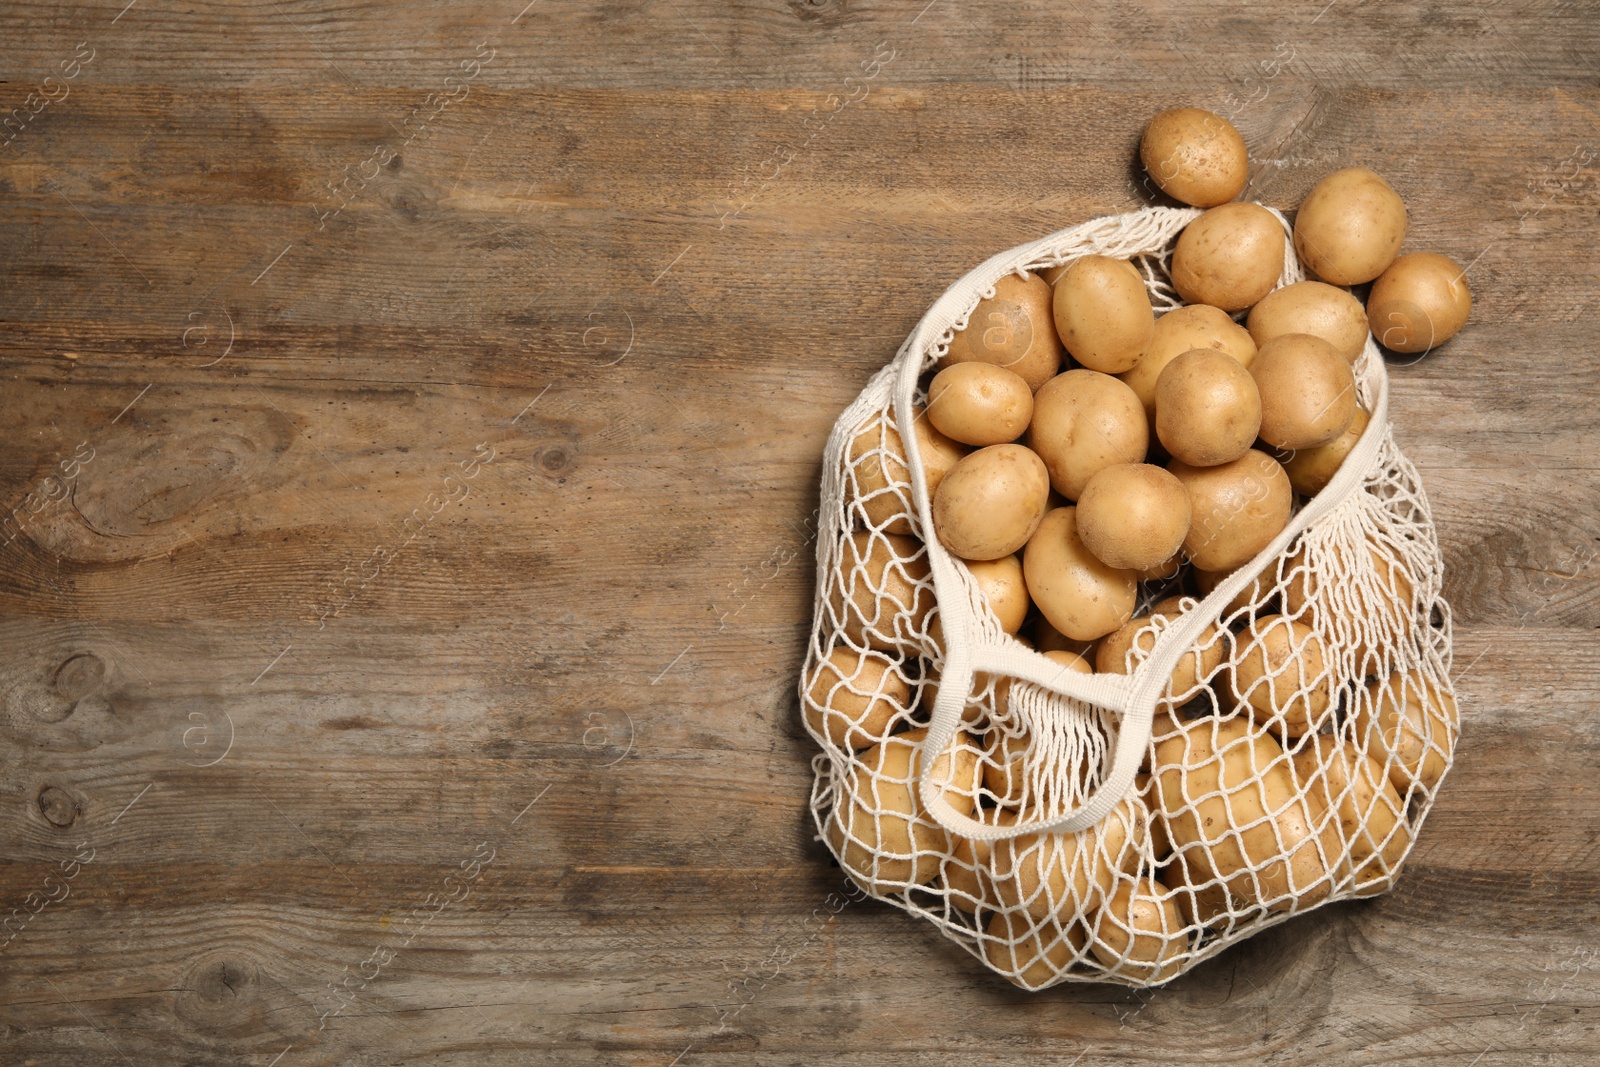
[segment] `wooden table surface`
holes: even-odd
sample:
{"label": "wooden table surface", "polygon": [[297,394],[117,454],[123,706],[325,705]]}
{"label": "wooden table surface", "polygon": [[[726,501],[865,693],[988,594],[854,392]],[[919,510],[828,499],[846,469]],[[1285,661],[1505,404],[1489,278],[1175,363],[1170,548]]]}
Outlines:
{"label": "wooden table surface", "polygon": [[[3,525],[0,588],[0,1063],[13,1064],[1095,1064],[1590,1064],[1600,1059],[1600,737],[1599,386],[1594,321],[1600,224],[1600,4],[973,3],[969,0],[512,0],[504,4],[45,2],[1,11],[0,300]],[[1091,985],[1017,993],[923,924],[876,902],[838,906],[843,883],[807,825],[811,745],[798,722],[795,682],[811,607],[816,490],[827,427],[949,282],[995,251],[1081,220],[1144,205],[1134,147],[1149,114],[1185,102],[1233,116],[1256,159],[1251,196],[1287,209],[1336,166],[1376,167],[1410,204],[1408,244],[1468,263],[1477,306],[1456,341],[1392,375],[1396,435],[1425,477],[1446,558],[1464,731],[1455,767],[1396,892],[1280,925],[1152,994]]]}

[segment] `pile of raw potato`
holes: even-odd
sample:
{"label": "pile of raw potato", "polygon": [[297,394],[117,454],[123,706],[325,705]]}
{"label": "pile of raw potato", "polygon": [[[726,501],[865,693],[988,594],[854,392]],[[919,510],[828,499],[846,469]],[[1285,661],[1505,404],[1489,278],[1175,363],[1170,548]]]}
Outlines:
{"label": "pile of raw potato", "polygon": [[[1205,593],[1264,548],[1288,523],[1296,500],[1322,491],[1369,424],[1352,371],[1369,333],[1392,352],[1419,353],[1450,339],[1464,324],[1472,302],[1459,266],[1427,251],[1398,256],[1408,221],[1401,198],[1377,173],[1358,167],[1330,173],[1304,199],[1293,222],[1293,247],[1314,279],[1275,289],[1285,264],[1284,224],[1260,204],[1234,201],[1247,183],[1247,147],[1233,126],[1212,112],[1184,107],[1157,115],[1144,131],[1140,155],[1151,178],[1172,198],[1206,210],[1185,227],[1170,255],[1170,282],[1185,304],[1156,317],[1144,277],[1132,262],[1089,255],[1043,274],[1006,275],[952,338],[915,423],[936,537],[967,566],[1003,629],[1071,671],[1127,673],[1147,653],[1162,619],[1182,612],[1181,595],[1166,596],[1136,619],[1134,609],[1161,591]],[[1017,909],[994,912],[984,944],[993,966],[1036,988],[1088,946],[1107,968],[1157,982],[1175,973],[1191,930],[1230,906],[1282,909],[1285,887],[1308,882],[1298,855],[1263,873],[1250,843],[1290,836],[1282,824],[1241,828],[1234,864],[1206,849],[1214,895],[1175,893],[1156,876],[1131,881],[1019,862],[1022,840],[989,844],[952,837],[929,822],[916,796],[917,746],[926,733],[904,715],[916,686],[869,627],[853,626],[852,640],[822,656],[803,685],[809,728],[872,773],[868,811],[834,812],[827,834],[846,868],[870,889],[885,895],[938,880],[969,914],[990,886]],[[1454,700],[1429,682],[1371,679],[1369,753],[1317,735],[1330,714],[1322,641],[1303,618],[1304,578],[1281,591],[1279,614],[1228,614],[1179,665],[1157,717],[1148,771],[1138,780],[1157,857],[1204,838],[1213,820],[1261,820],[1316,774],[1326,779],[1338,849],[1355,867],[1388,873],[1409,844],[1405,800],[1415,783],[1431,790],[1445,768],[1421,717],[1455,728]],[[926,566],[903,577],[886,566],[920,552],[903,490],[909,480],[895,429],[877,424],[853,441],[846,462],[870,530],[846,540],[841,568],[861,571],[869,581],[835,588],[831,608],[839,618],[876,610],[848,600],[887,594],[927,612]],[[969,716],[971,752],[944,753],[935,769],[954,786],[947,797],[1002,824],[1017,821],[1028,737]],[[1064,908],[1101,917],[1048,945],[1017,948],[1032,923]],[[1414,613],[1413,587],[1400,565],[1373,556],[1401,614]],[[1179,708],[1210,687],[1214,706],[1238,709],[1195,730]],[[1184,794],[1229,788],[1226,781],[1271,766],[1258,788],[1194,805]],[[936,690],[930,662],[918,697],[926,710]],[[1248,586],[1229,611],[1263,594]],[[1371,283],[1365,306],[1351,288]]]}

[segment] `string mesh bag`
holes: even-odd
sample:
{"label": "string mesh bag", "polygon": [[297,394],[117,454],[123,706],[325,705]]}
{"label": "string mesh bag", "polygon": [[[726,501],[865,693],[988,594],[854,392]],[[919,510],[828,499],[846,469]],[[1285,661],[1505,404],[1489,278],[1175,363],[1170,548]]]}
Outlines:
{"label": "string mesh bag", "polygon": [[[1251,560],[1225,575],[1143,581],[1129,625],[1100,641],[1093,665],[1069,651],[1042,653],[1006,631],[966,562],[950,554],[933,533],[930,504],[937,483],[966,450],[932,431],[922,413],[929,376],[977,308],[1008,275],[1050,270],[1090,253],[1129,260],[1141,272],[1158,316],[1181,304],[1166,273],[1174,240],[1198,210],[1156,208],[1088,222],[994,256],[947,290],[833,426],[823,466],[814,622],[799,687],[802,716],[819,747],[810,807],[818,835],[852,879],[874,896],[920,917],[1013,983],[1033,991],[1066,981],[1158,986],[1246,937],[1331,901],[1374,895],[1393,886],[1451,762],[1460,724],[1451,685],[1451,613],[1440,595],[1443,567],[1427,499],[1387,422],[1387,369],[1370,336],[1352,369],[1368,423],[1332,480],[1312,498],[1295,497],[1289,524]],[[1285,225],[1283,286],[1303,278]],[[1194,514],[1196,525],[1229,518]]]}

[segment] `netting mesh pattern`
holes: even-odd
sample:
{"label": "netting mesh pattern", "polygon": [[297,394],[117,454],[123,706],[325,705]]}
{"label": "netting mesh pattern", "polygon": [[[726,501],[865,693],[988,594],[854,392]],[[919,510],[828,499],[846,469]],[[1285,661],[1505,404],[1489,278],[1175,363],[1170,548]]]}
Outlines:
{"label": "netting mesh pattern", "polygon": [[[817,830],[843,868],[871,894],[922,917],[996,971],[1029,990],[1072,980],[1157,985],[1265,927],[1329,901],[1377,894],[1393,885],[1450,763],[1460,723],[1449,679],[1451,618],[1441,594],[1442,564],[1426,496],[1385,422],[1383,361],[1371,341],[1355,368],[1362,404],[1375,412],[1361,470],[1340,471],[1312,522],[1309,508],[1291,522],[1292,540],[1246,565],[1244,589],[1226,599],[1169,577],[1142,583],[1135,620],[1088,658],[1057,650],[1047,660],[1061,679],[1095,670],[1139,680],[1166,629],[1184,626],[1185,647],[1157,694],[1141,772],[1105,818],[1078,832],[1029,832],[1028,826],[1074,811],[1105,781],[1127,708],[1080,699],[1056,687],[977,668],[949,681],[969,689],[951,743],[929,752],[932,712],[953,641],[978,651],[1028,648],[1005,631],[960,561],[937,583],[933,557],[950,558],[925,524],[925,502],[964,450],[896,417],[896,383],[922,382],[991,284],[970,277],[934,305],[943,329],[919,331],[839,418],[828,444],[823,477],[814,624],[799,687],[804,722],[819,747],[811,807]],[[1156,209],[1089,223],[1016,250],[1003,268],[1040,270],[1089,253],[1131,258],[1144,275],[1158,314],[1179,304],[1165,274],[1172,240],[1195,212]],[[953,832],[918,796],[928,777],[951,810],[994,830],[989,840]],[[914,413],[927,401],[922,384],[908,385]],[[1281,285],[1300,278],[1291,249]],[[917,434],[917,465],[907,457],[906,432]]]}

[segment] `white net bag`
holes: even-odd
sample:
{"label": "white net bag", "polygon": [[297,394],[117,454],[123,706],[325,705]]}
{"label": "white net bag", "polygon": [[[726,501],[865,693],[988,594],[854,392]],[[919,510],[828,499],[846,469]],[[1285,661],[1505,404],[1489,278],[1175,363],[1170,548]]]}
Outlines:
{"label": "white net bag", "polygon": [[[932,536],[928,475],[953,465],[948,442],[924,431],[925,378],[978,305],[1007,274],[1057,267],[1087,253],[1129,259],[1141,270],[1158,313],[1180,305],[1166,275],[1172,241],[1198,211],[1159,208],[1091,221],[994,256],[951,287],[833,426],[823,467],[815,618],[799,694],[808,730],[821,747],[810,805],[819,834],[851,877],[874,896],[921,916],[1014,983],[1033,990],[1070,980],[1157,986],[1251,934],[1329,901],[1377,894],[1392,886],[1451,761],[1460,724],[1450,683],[1451,615],[1440,595],[1442,565],[1431,515],[1415,469],[1396,448],[1388,425],[1386,367],[1370,337],[1354,368],[1360,402],[1371,419],[1337,474],[1260,553],[1196,598],[1168,579],[1139,585],[1139,606],[1121,644],[1100,643],[1098,673],[1040,653],[1005,632],[968,568]],[[1303,277],[1290,246],[1280,287]]]}

